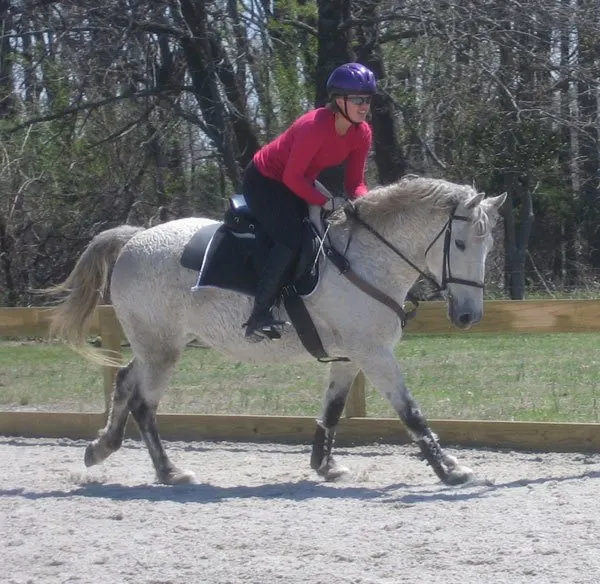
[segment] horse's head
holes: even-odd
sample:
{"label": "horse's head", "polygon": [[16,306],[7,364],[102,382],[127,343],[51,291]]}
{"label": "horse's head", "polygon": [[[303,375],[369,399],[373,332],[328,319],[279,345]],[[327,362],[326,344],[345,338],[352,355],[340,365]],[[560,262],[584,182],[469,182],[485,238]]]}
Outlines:
{"label": "horse's head", "polygon": [[[408,176],[395,183],[374,189],[338,214],[330,222],[334,231],[332,239],[340,238],[339,246],[345,238],[347,249],[351,242],[357,255],[354,259],[360,259],[360,254],[376,254],[377,261],[368,266],[368,283],[363,276],[360,287],[401,314],[402,310],[397,309],[395,300],[381,290],[404,289],[404,296],[419,274],[428,279],[447,296],[449,319],[458,328],[467,328],[481,320],[483,313],[483,293],[486,257],[493,244],[492,230],[499,215],[499,210],[506,198],[506,194],[486,199],[470,186],[457,184],[440,179]],[[359,228],[353,237],[352,230],[357,224]],[[354,243],[361,240],[363,248]],[[341,237],[337,234],[345,231],[345,235]]]}
{"label": "horse's head", "polygon": [[498,218],[499,210],[506,198],[506,193],[498,196],[485,199],[483,194],[474,193],[474,195],[459,203],[439,235],[430,246],[426,255],[427,267],[446,293],[449,319],[457,327],[465,329],[479,322],[483,315],[483,291],[486,257],[493,244],[492,229]]}

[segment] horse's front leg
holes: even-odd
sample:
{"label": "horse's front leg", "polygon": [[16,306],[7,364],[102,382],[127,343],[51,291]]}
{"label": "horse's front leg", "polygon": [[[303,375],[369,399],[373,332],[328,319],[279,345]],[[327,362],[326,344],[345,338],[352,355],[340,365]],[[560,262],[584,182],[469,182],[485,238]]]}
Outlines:
{"label": "horse's front leg", "polygon": [[337,426],[344,408],[349,391],[355,378],[359,371],[358,366],[351,362],[333,362],[330,367],[329,384],[325,393],[321,418],[318,420],[313,442],[311,458],[311,467],[321,476],[328,480],[335,480],[348,472],[347,468],[337,463],[333,458],[332,453]]}
{"label": "horse's front leg", "polygon": [[418,445],[424,457],[444,484],[451,485],[463,484],[473,479],[473,471],[469,468],[458,464],[456,458],[444,452],[440,445],[437,437],[431,430],[416,401],[406,386],[399,366],[391,350],[385,348],[378,352],[370,354],[362,363],[364,372],[371,382],[389,401],[407,428],[412,438]]}

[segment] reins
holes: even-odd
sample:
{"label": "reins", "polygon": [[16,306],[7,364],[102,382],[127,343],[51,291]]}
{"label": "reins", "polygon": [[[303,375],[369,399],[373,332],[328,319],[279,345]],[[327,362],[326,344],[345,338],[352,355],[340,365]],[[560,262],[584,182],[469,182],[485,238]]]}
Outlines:
{"label": "reins", "polygon": [[[329,245],[324,247],[325,254],[332,263],[339,269],[341,274],[357,287],[373,298],[392,309],[397,314],[400,319],[403,328],[407,321],[414,316],[416,309],[407,313],[399,303],[389,296],[362,278],[352,270],[346,257]],[[417,300],[411,300],[416,303]]]}

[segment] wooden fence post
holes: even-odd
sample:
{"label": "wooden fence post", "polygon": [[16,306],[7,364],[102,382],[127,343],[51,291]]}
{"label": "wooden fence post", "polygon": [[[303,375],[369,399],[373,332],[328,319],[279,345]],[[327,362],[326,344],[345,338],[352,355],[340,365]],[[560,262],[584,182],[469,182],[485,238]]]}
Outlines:
{"label": "wooden fence post", "polygon": [[366,417],[366,399],[365,392],[366,380],[363,372],[361,370],[355,378],[348,395],[345,408],[345,416],[349,418],[352,417]]}
{"label": "wooden fence post", "polygon": [[[120,325],[115,315],[113,310],[108,311],[102,310],[99,313],[99,324],[102,348],[111,352],[110,357],[116,360],[122,358],[121,347],[121,340],[123,336]],[[104,390],[105,398],[105,413],[108,414],[110,407],[113,388],[119,366],[104,365],[103,368]]]}

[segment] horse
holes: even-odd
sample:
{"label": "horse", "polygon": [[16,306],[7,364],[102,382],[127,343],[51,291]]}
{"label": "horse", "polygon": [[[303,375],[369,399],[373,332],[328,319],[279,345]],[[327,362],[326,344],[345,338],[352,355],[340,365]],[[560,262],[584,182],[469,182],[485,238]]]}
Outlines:
{"label": "horse", "polygon": [[[485,260],[493,244],[492,231],[507,193],[488,198],[472,187],[434,178],[406,177],[390,185],[377,187],[330,216],[321,244],[346,262],[343,268],[321,249],[315,261],[320,271],[317,286],[302,299],[327,354],[332,357],[321,417],[317,419],[309,464],[323,480],[336,480],[349,471],[332,456],[336,430],[352,383],[360,370],[387,399],[441,482],[447,485],[458,485],[474,480],[474,472],[444,450],[407,386],[393,350],[401,338],[407,314],[403,308],[410,289],[421,275],[426,275],[446,297],[448,319],[459,329],[468,329],[482,319]],[[313,358],[293,326],[284,326],[280,340],[247,341],[242,325],[252,309],[252,296],[239,291],[210,286],[196,286],[198,272],[181,266],[181,257],[187,244],[195,234],[218,227],[219,222],[208,218],[190,217],[170,221],[148,228],[123,225],[100,232],[89,242],[66,280],[51,290],[59,297],[51,317],[51,333],[83,351],[90,318],[98,303],[108,292],[115,312],[133,352],[133,358],[117,372],[106,424],[85,448],[84,465],[97,465],[121,447],[129,413],[134,419],[153,463],[157,482],[171,485],[196,482],[195,472],[179,468],[169,459],[158,433],[156,411],[186,345],[195,340],[238,361],[263,364],[305,361]],[[273,309],[282,321],[289,319],[284,306]]]}

